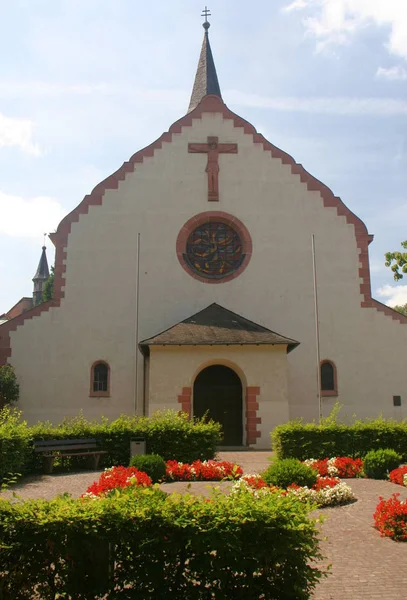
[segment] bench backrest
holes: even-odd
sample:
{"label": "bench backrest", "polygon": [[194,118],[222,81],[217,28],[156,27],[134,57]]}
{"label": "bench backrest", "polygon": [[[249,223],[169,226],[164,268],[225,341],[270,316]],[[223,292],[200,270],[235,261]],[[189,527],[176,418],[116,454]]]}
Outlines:
{"label": "bench backrest", "polygon": [[43,440],[34,441],[34,446],[35,452],[41,452],[53,450],[74,450],[93,449],[97,448],[97,444],[96,439],[82,438],[77,439],[65,439]]}

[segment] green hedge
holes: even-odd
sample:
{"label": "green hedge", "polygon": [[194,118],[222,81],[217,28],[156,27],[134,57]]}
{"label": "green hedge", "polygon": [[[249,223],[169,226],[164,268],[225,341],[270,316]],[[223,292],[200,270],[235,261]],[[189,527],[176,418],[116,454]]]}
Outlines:
{"label": "green hedge", "polygon": [[25,473],[26,465],[29,461],[32,451],[30,433],[26,423],[21,420],[21,412],[6,407],[0,410],[0,481],[7,480],[9,476]]}
{"label": "green hedge", "polygon": [[307,424],[297,421],[277,426],[271,434],[272,446],[279,458],[295,458],[302,460],[309,458],[322,458],[338,456],[361,457],[365,456],[369,451],[384,448],[392,449],[403,456],[403,460],[407,460],[407,422],[387,421],[383,419],[378,419],[373,421],[363,422],[359,421],[349,426],[331,423],[325,425]]}
{"label": "green hedge", "polygon": [[159,490],[150,488],[129,493],[116,493],[108,498],[78,500],[62,497],[49,501],[32,501],[13,503],[0,499],[0,594],[5,599],[21,600],[35,596],[44,600],[62,598],[115,600],[136,598],[141,600],[169,598],[191,600],[227,599],[244,600],[266,599],[293,600],[307,599],[321,576],[317,561],[321,558],[319,554],[316,522],[308,517],[309,507],[296,499],[275,494],[262,495],[258,499],[248,492],[231,497],[218,493],[211,499],[186,495],[167,495]]}
{"label": "green hedge", "polygon": [[[206,460],[214,457],[221,440],[221,426],[217,423],[203,419],[189,420],[186,414],[173,411],[157,412],[152,417],[123,416],[111,422],[104,418],[101,422],[90,422],[81,415],[75,418],[64,421],[57,426],[47,423],[40,423],[32,427],[28,427],[4,409],[3,413],[5,425],[3,427],[0,415],[0,460],[3,455],[8,457],[3,470],[21,473],[41,472],[42,466],[41,456],[34,454],[33,441],[38,440],[74,438],[95,438],[101,449],[106,450],[107,454],[102,456],[100,466],[128,465],[130,458],[130,441],[134,438],[144,438],[146,442],[146,451],[150,454],[158,454],[166,460],[173,459],[183,462],[192,462],[197,459]],[[86,458],[82,458],[63,459],[63,469],[82,467]]]}

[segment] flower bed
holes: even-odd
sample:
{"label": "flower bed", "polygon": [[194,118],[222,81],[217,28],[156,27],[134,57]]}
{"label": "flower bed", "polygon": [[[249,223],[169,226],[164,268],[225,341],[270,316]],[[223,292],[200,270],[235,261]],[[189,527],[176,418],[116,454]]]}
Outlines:
{"label": "flower bed", "polygon": [[317,470],[320,476],[331,476],[343,478],[353,478],[358,476],[361,474],[363,467],[363,463],[361,459],[355,459],[348,457],[331,457],[333,458],[317,459],[308,459],[304,461],[305,464]]}
{"label": "flower bed", "polygon": [[400,501],[399,497],[399,493],[393,495],[387,501],[381,497],[374,514],[374,518],[375,526],[379,531],[382,537],[390,537],[395,540],[400,541],[407,541],[407,502]]}
{"label": "flower bed", "polygon": [[407,487],[407,466],[402,466],[391,471],[389,475],[390,482]]}
{"label": "flower bed", "polygon": [[166,482],[179,481],[207,481],[234,480],[238,479],[242,476],[243,472],[242,468],[238,465],[225,461],[215,461],[213,460],[203,461],[198,460],[190,464],[174,461],[167,461]]}
{"label": "flower bed", "polygon": [[115,489],[123,489],[129,487],[148,487],[152,485],[151,478],[145,473],[138,470],[134,467],[128,467],[118,466],[107,469],[101,474],[99,480],[94,482],[87,490],[83,497],[89,496],[92,497],[104,496]]}
{"label": "flower bed", "polygon": [[232,493],[238,493],[242,491],[251,491],[257,496],[266,493],[278,493],[282,495],[293,495],[302,501],[317,504],[320,508],[328,506],[333,506],[347,504],[355,501],[356,499],[350,487],[339,479],[334,477],[323,477],[319,476],[316,483],[311,489],[307,487],[301,487],[295,484],[290,485],[286,490],[272,486],[268,486],[266,482],[262,479],[260,475],[245,475],[232,487]]}

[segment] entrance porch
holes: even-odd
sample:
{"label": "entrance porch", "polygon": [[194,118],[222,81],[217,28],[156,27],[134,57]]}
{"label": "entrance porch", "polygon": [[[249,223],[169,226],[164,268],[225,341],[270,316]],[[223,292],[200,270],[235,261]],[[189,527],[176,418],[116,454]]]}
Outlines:
{"label": "entrance porch", "polygon": [[192,417],[201,417],[205,414],[222,425],[224,437],[223,445],[227,447],[249,447],[257,449],[270,449],[270,433],[275,426],[289,419],[288,390],[288,368],[287,353],[299,343],[279,335],[217,305],[211,306],[160,334],[141,343],[146,362],[146,412],[150,415],[158,410],[172,409],[184,411]]}

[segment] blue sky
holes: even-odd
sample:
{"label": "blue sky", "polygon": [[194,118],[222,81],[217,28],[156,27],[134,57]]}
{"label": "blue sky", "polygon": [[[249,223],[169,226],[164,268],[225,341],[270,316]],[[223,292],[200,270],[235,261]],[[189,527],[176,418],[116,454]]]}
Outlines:
{"label": "blue sky", "polygon": [[[0,313],[9,309],[20,297],[32,294],[32,278],[39,259],[44,232],[54,231],[60,220],[101,180],[114,171],[136,151],[151,142],[186,112],[202,40],[202,4],[196,0],[146,3],[129,0],[0,0],[0,205]],[[246,7],[230,0],[212,0],[210,38],[224,100],[230,108],[248,120],[273,143],[287,151],[310,172],[329,186],[367,225],[376,238],[370,247],[373,293],[379,300],[391,304],[407,302],[407,282],[395,283],[384,265],[383,252],[398,248],[407,235],[407,0],[253,0]],[[47,241],[49,261],[53,262],[52,243]]]}

